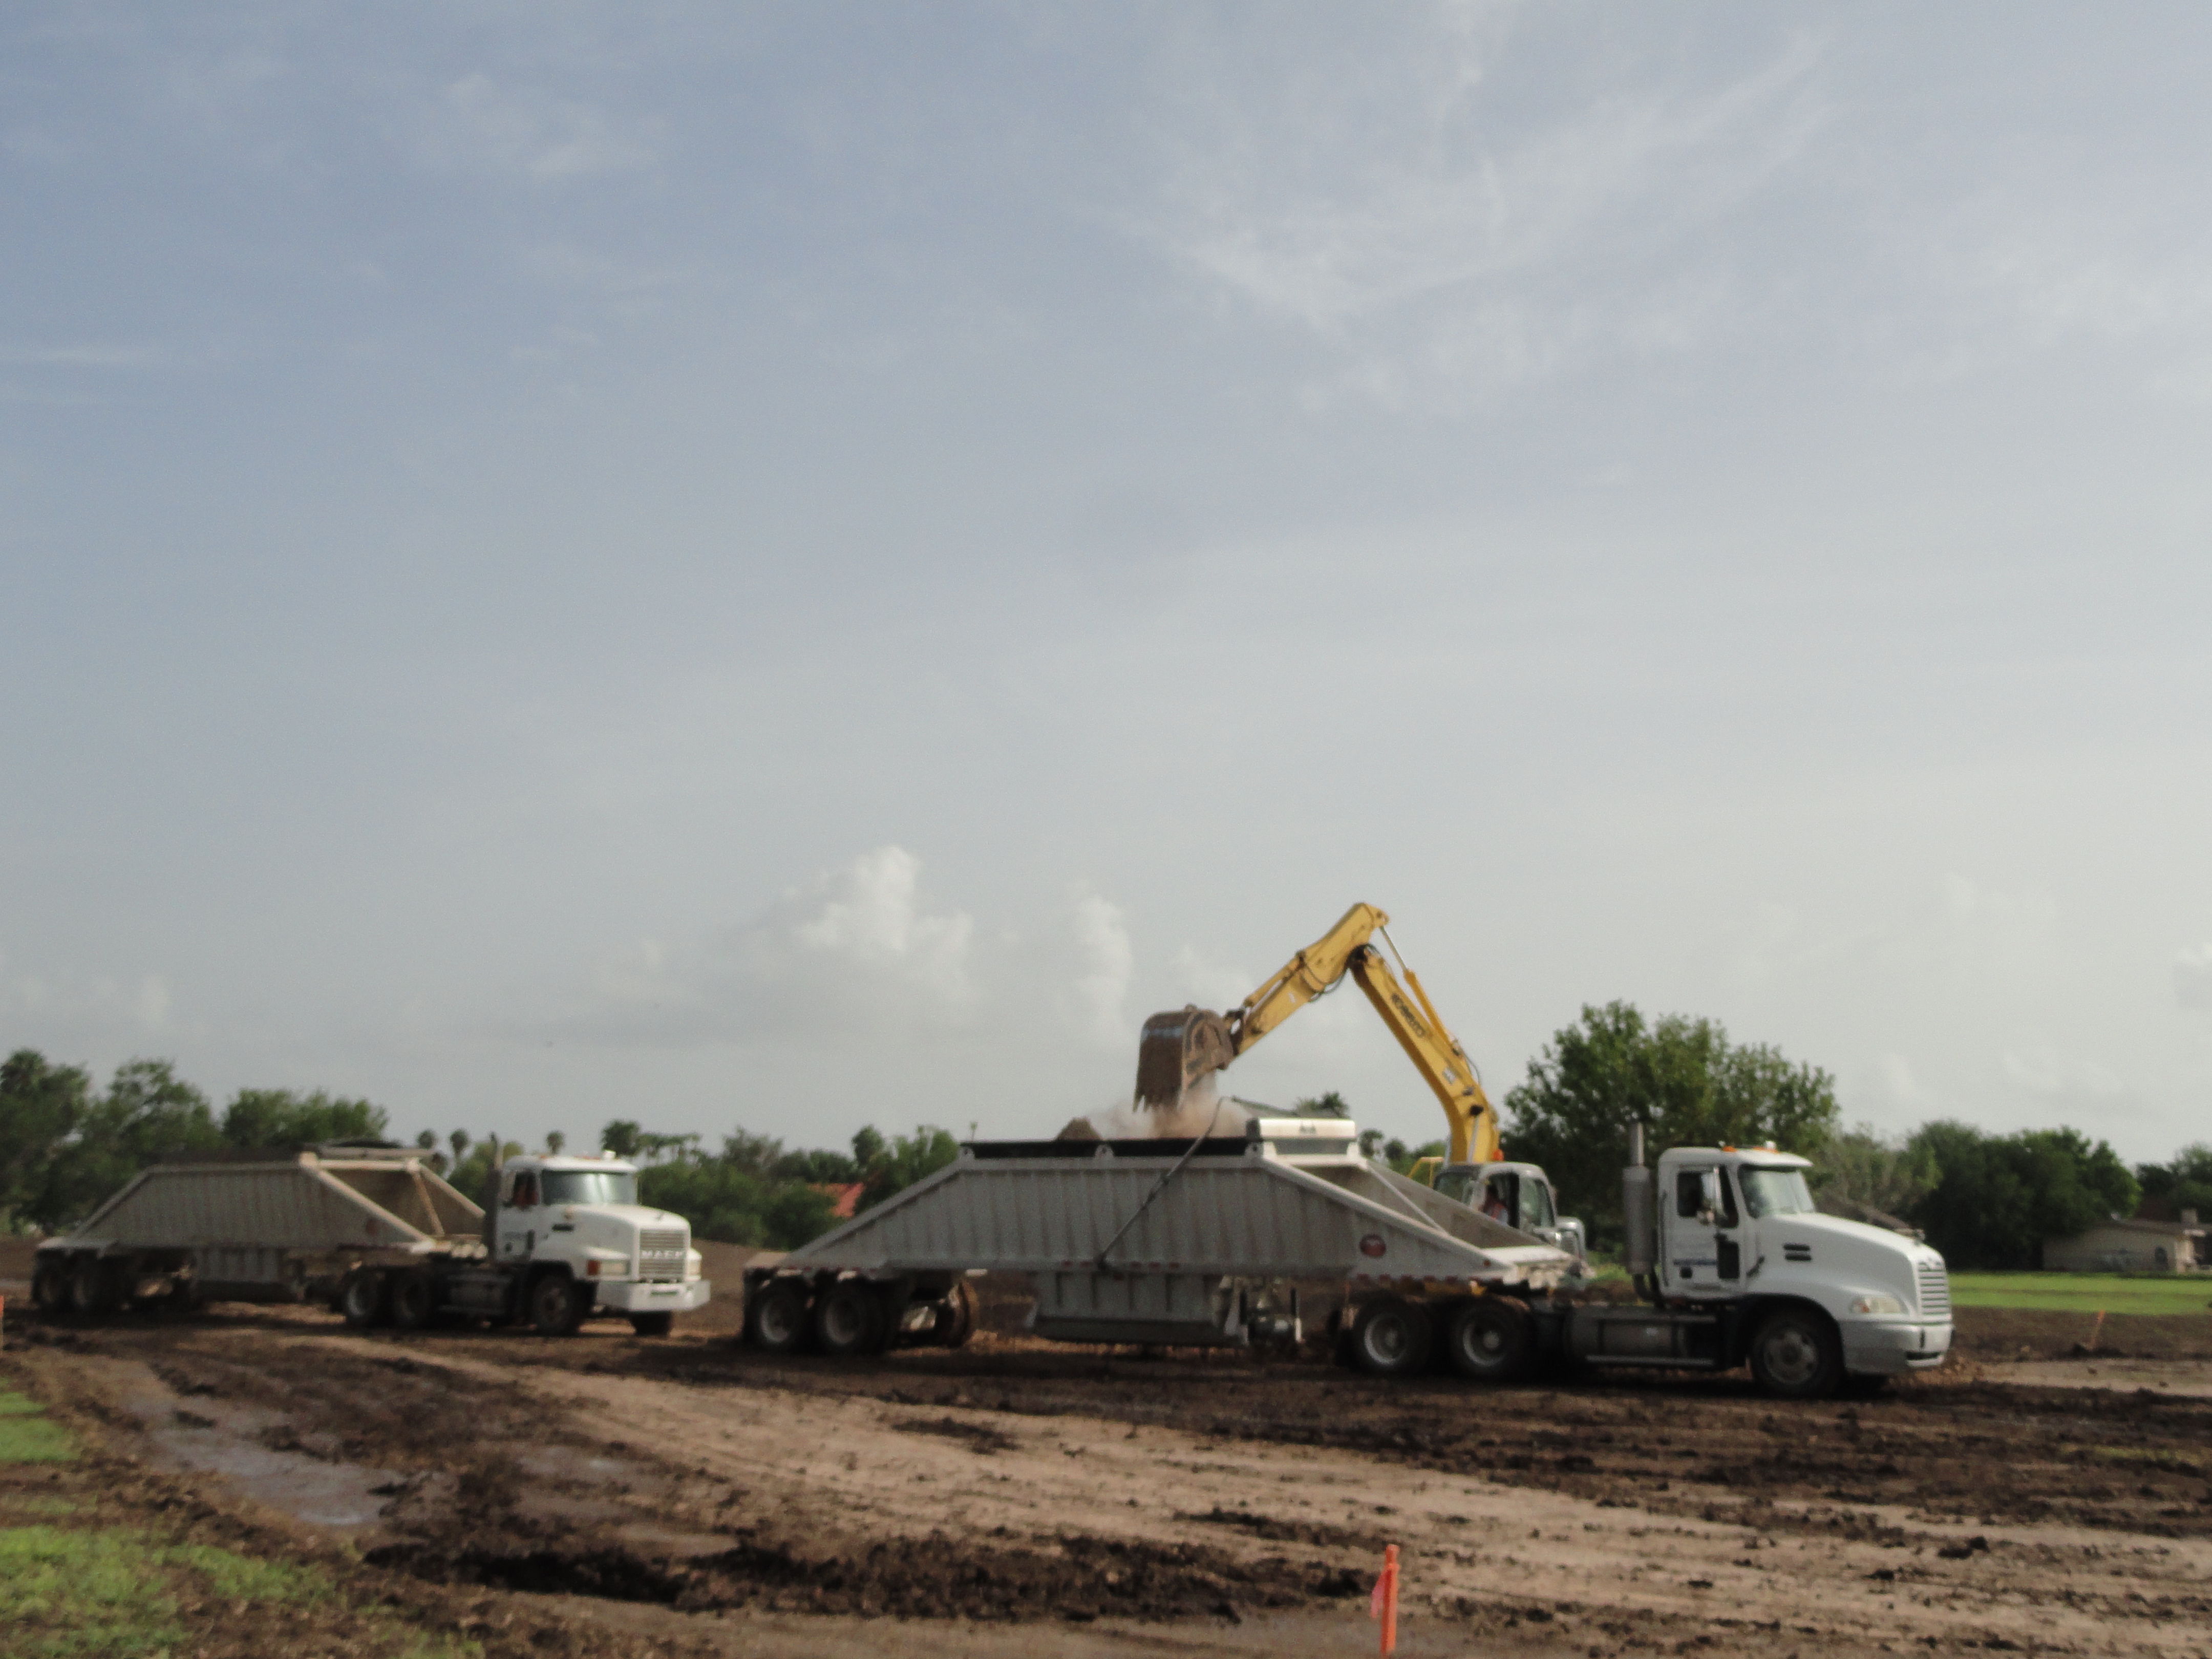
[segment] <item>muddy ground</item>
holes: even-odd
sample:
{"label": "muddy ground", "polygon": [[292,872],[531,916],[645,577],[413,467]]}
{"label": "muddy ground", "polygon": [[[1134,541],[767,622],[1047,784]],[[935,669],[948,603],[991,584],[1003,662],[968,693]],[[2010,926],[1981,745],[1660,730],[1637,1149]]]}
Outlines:
{"label": "muddy ground", "polygon": [[1781,1407],[1735,1377],[1652,1376],[1603,1385],[1475,1390],[1448,1380],[1382,1384],[1309,1361],[1048,1347],[1019,1334],[1018,1286],[1000,1285],[977,1340],[960,1353],[917,1350],[860,1364],[758,1356],[730,1345],[734,1310],[718,1305],[661,1342],[604,1323],[567,1342],[509,1332],[356,1335],[319,1310],[232,1308],[84,1327],[9,1316],[0,1375],[58,1402],[129,1486],[344,1559],[392,1599],[504,1652],[1089,1654],[1354,1652],[1373,1640],[1365,1595],[1386,1542],[1404,1552],[1406,1653],[2212,1653],[2212,1317],[2106,1323],[2093,1356],[2072,1316],[1963,1311],[1961,1362],[1872,1401]]}

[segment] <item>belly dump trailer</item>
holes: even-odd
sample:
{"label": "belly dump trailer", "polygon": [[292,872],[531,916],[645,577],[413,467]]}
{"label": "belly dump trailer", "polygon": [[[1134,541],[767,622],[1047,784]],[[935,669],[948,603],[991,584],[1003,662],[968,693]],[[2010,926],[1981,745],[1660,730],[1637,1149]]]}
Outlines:
{"label": "belly dump trailer", "polygon": [[1647,1305],[1575,1304],[1557,1292],[1579,1282],[1577,1257],[1363,1156],[1348,1120],[1257,1119],[1237,1139],[970,1143],[955,1163],[769,1267],[746,1272],[746,1339],[761,1348],[855,1356],[901,1344],[962,1343],[973,1324],[972,1274],[1027,1273],[1036,1287],[1029,1327],[1037,1335],[1069,1341],[1219,1346],[1302,1336],[1295,1281],[1330,1279],[1349,1288],[1348,1358],[1376,1376],[1409,1375],[1439,1358],[1463,1376],[1501,1382],[1529,1374],[1547,1356],[1577,1365],[1724,1370],[1746,1363],[1769,1392],[1801,1398],[1941,1361],[1951,1341],[1948,1280],[1940,1255],[1893,1232],[1814,1213],[1800,1159],[1771,1149],[1672,1149],[1659,1161],[1664,1214],[1638,1152],[1626,1176],[1632,1257]]}
{"label": "belly dump trailer", "polygon": [[421,1327],[442,1315],[504,1322],[526,1318],[546,1334],[568,1334],[592,1314],[625,1314],[641,1334],[666,1334],[675,1314],[703,1306],[710,1293],[684,1218],[636,1205],[635,1167],[608,1158],[522,1157],[504,1164],[489,1216],[433,1170],[416,1149],[329,1146],[311,1151],[236,1155],[160,1164],[142,1172],[70,1233],[44,1242],[36,1253],[33,1296],[43,1310],[100,1316],[130,1304],[224,1300],[329,1303],[354,1326]]}

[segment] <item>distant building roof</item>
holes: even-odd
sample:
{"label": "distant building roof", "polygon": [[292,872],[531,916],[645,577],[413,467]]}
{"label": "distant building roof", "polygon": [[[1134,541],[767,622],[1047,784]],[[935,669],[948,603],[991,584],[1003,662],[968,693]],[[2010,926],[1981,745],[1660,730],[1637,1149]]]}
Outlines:
{"label": "distant building roof", "polygon": [[856,1213],[859,1202],[865,1191],[865,1182],[847,1183],[815,1183],[812,1188],[830,1199],[833,1215],[840,1219],[849,1219]]}

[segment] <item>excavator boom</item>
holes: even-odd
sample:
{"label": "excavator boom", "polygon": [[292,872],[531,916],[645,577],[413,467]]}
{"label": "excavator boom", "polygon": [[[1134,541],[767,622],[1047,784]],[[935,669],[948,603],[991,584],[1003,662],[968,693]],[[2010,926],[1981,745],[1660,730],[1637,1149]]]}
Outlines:
{"label": "excavator boom", "polygon": [[1444,1107],[1449,1127],[1449,1162],[1493,1162],[1501,1156],[1496,1115],[1465,1052],[1439,1018],[1410,969],[1402,986],[1370,939],[1388,927],[1389,916],[1373,906],[1355,903],[1327,933],[1294,957],[1225,1017],[1192,1006],[1153,1015],[1146,1021],[1140,1040],[1136,1096],[1141,1106],[1173,1110],[1195,1083],[1226,1066],[1308,1002],[1330,990],[1349,971]]}

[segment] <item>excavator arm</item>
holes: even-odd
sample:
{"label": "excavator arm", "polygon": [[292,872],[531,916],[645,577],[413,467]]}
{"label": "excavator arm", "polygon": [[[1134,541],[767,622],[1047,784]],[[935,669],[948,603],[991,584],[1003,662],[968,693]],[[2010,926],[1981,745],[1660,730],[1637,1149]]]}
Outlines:
{"label": "excavator arm", "polygon": [[1437,1015],[1417,977],[1407,969],[1402,986],[1370,939],[1387,927],[1389,916],[1373,906],[1356,904],[1322,937],[1294,957],[1225,1018],[1194,1006],[1152,1016],[1142,1029],[1136,1095],[1140,1104],[1166,1110],[1176,1107],[1192,1084],[1229,1064],[1295,1012],[1351,975],[1443,1104],[1449,1127],[1449,1162],[1492,1162],[1501,1157],[1495,1113],[1464,1050]]}

